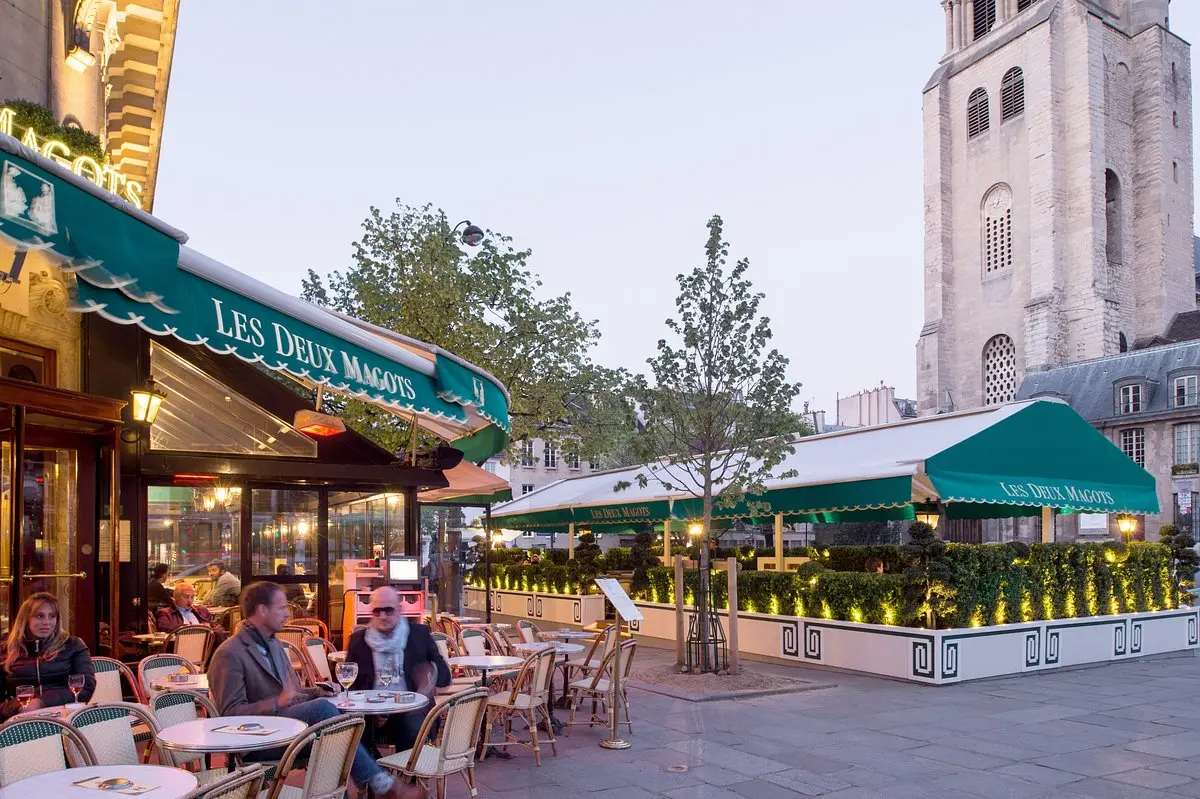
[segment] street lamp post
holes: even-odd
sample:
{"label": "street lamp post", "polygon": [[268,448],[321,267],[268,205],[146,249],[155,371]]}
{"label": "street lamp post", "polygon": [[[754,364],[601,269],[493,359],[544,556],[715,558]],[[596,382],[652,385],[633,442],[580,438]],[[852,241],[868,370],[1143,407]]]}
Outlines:
{"label": "street lamp post", "polygon": [[464,220],[456,224],[444,241],[449,242],[454,236],[460,228],[464,228],[460,239],[463,244],[472,247],[476,247],[481,244],[485,236],[483,230],[469,221],[471,220]]}

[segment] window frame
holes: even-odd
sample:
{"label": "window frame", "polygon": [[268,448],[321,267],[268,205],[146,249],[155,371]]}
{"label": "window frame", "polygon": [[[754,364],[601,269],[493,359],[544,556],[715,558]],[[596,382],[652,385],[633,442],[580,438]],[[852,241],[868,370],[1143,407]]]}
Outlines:
{"label": "window frame", "polygon": [[[1194,407],[1200,404],[1200,374],[1186,374],[1173,377],[1172,383],[1172,408]],[[1190,393],[1187,388],[1188,381],[1192,383]],[[1181,403],[1181,385],[1183,389],[1182,396],[1183,401]]]}
{"label": "window frame", "polygon": [[543,467],[547,469],[558,469],[558,453],[557,448],[550,440],[543,442]]}
{"label": "window frame", "polygon": [[1118,445],[1124,453],[1140,467],[1145,468],[1145,427],[1134,427],[1120,430],[1118,436]]}
{"label": "window frame", "polygon": [[[1172,432],[1172,466],[1178,466],[1200,463],[1200,423],[1192,422],[1186,422],[1174,425]],[[1180,441],[1186,442],[1187,456],[1181,455]]]}
{"label": "window frame", "polygon": [[[1143,384],[1139,382],[1123,384],[1117,388],[1117,400],[1116,407],[1117,415],[1122,416],[1135,414],[1143,412],[1145,401],[1145,392]],[[1129,395],[1128,401],[1126,397],[1127,391]]]}
{"label": "window frame", "polygon": [[535,486],[532,484],[521,484],[521,497],[531,493],[535,490]]}

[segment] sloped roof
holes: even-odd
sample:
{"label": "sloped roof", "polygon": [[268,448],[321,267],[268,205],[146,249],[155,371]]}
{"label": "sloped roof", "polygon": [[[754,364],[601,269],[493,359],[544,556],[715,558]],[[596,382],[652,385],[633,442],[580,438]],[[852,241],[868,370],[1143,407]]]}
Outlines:
{"label": "sloped roof", "polygon": [[1121,415],[1122,419],[1132,419],[1169,411],[1170,393],[1167,376],[1180,369],[1200,367],[1200,340],[1134,351],[1073,364],[1027,375],[1018,391],[1017,400],[1025,400],[1040,397],[1055,397],[1068,402],[1077,413],[1092,423],[1116,418],[1115,383],[1126,379],[1141,378],[1145,386],[1142,413]]}

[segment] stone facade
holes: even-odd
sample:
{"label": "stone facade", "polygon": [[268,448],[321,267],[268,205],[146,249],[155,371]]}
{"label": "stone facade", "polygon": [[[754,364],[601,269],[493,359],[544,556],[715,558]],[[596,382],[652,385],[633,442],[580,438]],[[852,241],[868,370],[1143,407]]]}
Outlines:
{"label": "stone facade", "polygon": [[564,452],[561,444],[552,444],[542,439],[516,442],[507,468],[513,497],[517,498],[561,479],[577,476],[599,468],[599,464],[594,464],[582,459],[574,460]]}
{"label": "stone facade", "polygon": [[1168,30],[1167,0],[946,0],[947,52],[924,92],[925,166],[925,322],[917,346],[918,403],[921,414],[955,410],[1011,400],[1026,374],[1068,363],[1111,355],[1162,333],[1176,314],[1194,308],[1192,108],[1190,46]]}

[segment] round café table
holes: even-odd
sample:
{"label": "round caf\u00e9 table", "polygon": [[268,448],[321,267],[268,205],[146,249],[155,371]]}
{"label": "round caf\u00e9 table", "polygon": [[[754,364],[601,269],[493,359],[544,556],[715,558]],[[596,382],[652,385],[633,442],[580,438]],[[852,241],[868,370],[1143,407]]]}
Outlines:
{"label": "round caf\u00e9 table", "polygon": [[[330,702],[343,714],[382,715],[402,714],[422,709],[429,703],[429,698],[420,693],[385,690],[351,691],[346,694],[324,698]],[[376,760],[380,756],[376,745],[374,723],[369,721],[366,725],[363,737],[363,744]],[[367,701],[371,698],[377,697],[381,694],[406,695],[412,697],[403,702],[395,699],[384,701]]]}
{"label": "round caf\u00e9 table", "polygon": [[461,625],[466,624],[478,623],[482,621],[481,617],[467,616],[449,616],[453,621]]}
{"label": "round caf\u00e9 table", "polygon": [[[301,735],[307,727],[303,722],[283,716],[228,716],[192,720],[162,728],[158,734],[158,743],[168,750],[194,752],[205,754],[241,754],[285,746]],[[235,728],[241,725],[255,723],[275,732],[268,735],[252,735],[221,731],[221,728]]]}
{"label": "round caf\u00e9 table", "polygon": [[192,772],[177,768],[153,765],[110,765],[82,767],[50,772],[20,780],[0,789],[0,799],[25,799],[36,796],[45,796],[57,799],[96,799],[106,793],[113,796],[126,796],[122,794],[78,786],[74,783],[97,777],[128,779],[137,784],[158,786],[143,795],[157,799],[179,799],[198,787],[198,780]]}

